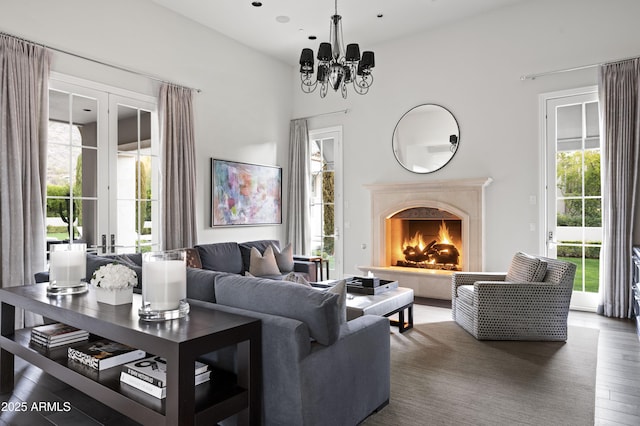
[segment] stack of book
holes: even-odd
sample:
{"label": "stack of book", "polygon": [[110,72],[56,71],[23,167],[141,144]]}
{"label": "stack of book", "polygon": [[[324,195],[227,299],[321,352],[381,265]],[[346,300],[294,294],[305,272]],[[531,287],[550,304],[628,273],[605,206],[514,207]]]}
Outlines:
{"label": "stack of book", "polygon": [[[121,382],[129,385],[153,396],[161,399],[166,397],[166,360],[158,356],[153,356],[123,365],[120,378]],[[211,372],[207,364],[196,361],[195,366],[195,373],[194,386],[209,381]]]}
{"label": "stack of book", "polygon": [[31,342],[41,347],[49,349],[84,341],[88,340],[89,336],[88,332],[66,324],[60,323],[53,323],[32,328],[31,333]]}
{"label": "stack of book", "polygon": [[105,339],[93,341],[82,344],[73,345],[68,348],[67,357],[69,361],[77,362],[90,367],[96,370],[102,370],[146,357],[146,352],[123,344]]}

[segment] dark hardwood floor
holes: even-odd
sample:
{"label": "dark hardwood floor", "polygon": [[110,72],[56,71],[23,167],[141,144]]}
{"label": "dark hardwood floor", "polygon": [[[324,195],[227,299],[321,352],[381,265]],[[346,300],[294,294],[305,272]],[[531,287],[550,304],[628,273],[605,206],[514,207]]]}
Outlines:
{"label": "dark hardwood floor", "polygon": [[[640,346],[633,321],[606,318],[587,312],[571,311],[569,318],[570,325],[600,329],[596,386],[595,425],[640,425]],[[16,357],[15,367],[16,385],[13,393],[0,395],[1,410],[0,415],[0,425],[23,425],[27,426],[50,425],[68,426],[73,425],[112,425],[125,426],[138,424],[99,402],[90,398]],[[419,299],[414,309],[414,322],[450,320],[450,308],[445,303]],[[571,397],[567,394],[567,403],[571,403]]]}

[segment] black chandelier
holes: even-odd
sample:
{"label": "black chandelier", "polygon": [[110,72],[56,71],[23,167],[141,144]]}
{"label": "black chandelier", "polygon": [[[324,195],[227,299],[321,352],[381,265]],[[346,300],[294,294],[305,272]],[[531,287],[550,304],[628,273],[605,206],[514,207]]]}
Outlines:
{"label": "black chandelier", "polygon": [[375,64],[374,52],[370,51],[364,51],[361,56],[359,47],[357,43],[347,45],[346,54],[344,49],[342,33],[341,16],[337,14],[337,0],[335,0],[335,12],[330,21],[330,43],[324,42],[320,43],[317,56],[318,62],[316,79],[313,78],[314,70],[314,58],[313,49],[303,48],[300,58],[300,65],[301,87],[304,93],[312,93],[320,84],[320,95],[323,99],[327,93],[329,85],[336,91],[340,88],[343,98],[347,98],[347,84],[352,83],[355,91],[359,94],[363,95],[367,93],[373,82],[371,71]]}

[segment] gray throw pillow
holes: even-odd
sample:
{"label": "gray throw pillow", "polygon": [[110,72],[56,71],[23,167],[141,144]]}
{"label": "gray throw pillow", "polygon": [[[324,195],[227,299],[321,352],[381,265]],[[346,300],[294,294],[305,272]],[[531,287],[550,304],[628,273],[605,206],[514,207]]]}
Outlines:
{"label": "gray throw pillow", "polygon": [[522,252],[519,252],[514,255],[505,279],[505,281],[512,282],[539,282],[543,280],[546,272],[547,263],[535,257]]}
{"label": "gray throw pillow", "polygon": [[292,247],[290,242],[286,247],[280,250],[274,245],[272,245],[273,250],[274,254],[280,273],[284,274],[290,272],[294,270],[294,263]]}

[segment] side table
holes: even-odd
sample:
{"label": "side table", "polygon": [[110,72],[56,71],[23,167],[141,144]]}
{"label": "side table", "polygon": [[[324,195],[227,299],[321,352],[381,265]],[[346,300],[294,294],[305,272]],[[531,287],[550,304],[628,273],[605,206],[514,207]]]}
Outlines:
{"label": "side table", "polygon": [[318,277],[317,281],[324,281],[323,264],[326,266],[326,272],[327,280],[329,277],[329,262],[324,259],[320,256],[300,256],[296,255],[293,260],[300,260],[310,262],[314,262],[316,266],[317,276]]}

